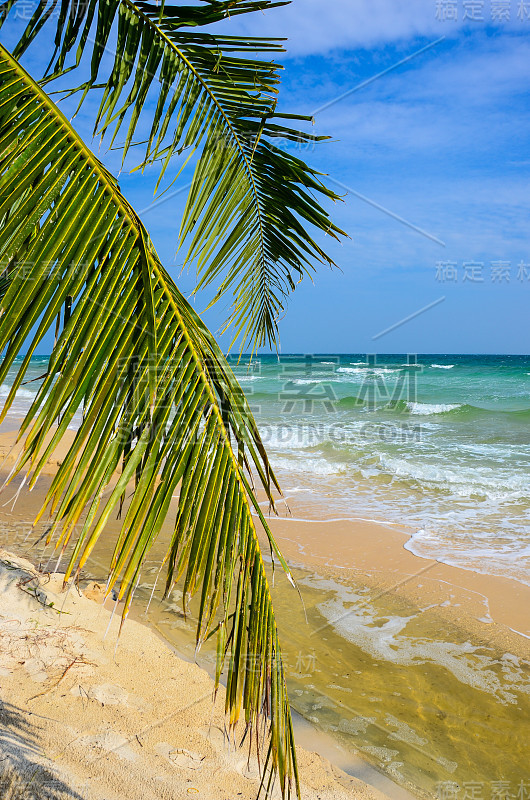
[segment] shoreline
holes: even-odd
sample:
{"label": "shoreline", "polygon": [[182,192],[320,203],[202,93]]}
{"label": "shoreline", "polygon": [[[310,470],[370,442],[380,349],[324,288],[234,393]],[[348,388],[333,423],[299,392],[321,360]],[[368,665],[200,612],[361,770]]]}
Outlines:
{"label": "shoreline", "polygon": [[[516,579],[481,572],[418,555],[406,546],[417,532],[404,523],[350,516],[325,518],[327,508],[321,506],[322,517],[314,518],[315,508],[300,503],[296,496],[290,498],[288,488],[283,499],[290,513],[265,515],[285,557],[295,565],[308,570],[317,568],[327,576],[363,578],[373,587],[396,592],[416,603],[423,602],[423,593],[428,594],[444,618],[457,618],[463,614],[474,632],[482,631],[486,637],[491,637],[503,647],[509,640],[517,642],[514,646],[525,655],[530,655],[530,628],[530,585]],[[14,445],[19,419],[7,418],[0,427],[0,475],[12,464],[21,444]],[[42,476],[53,476],[66,448],[66,442],[74,437],[74,431],[68,430],[54,456],[44,467]],[[337,552],[344,559],[342,563],[333,563],[332,552]],[[38,502],[30,501],[31,508],[37,508]],[[418,581],[426,573],[424,582]],[[38,494],[36,486],[32,493]]]}
{"label": "shoreline", "polygon": [[[416,552],[410,545],[412,541],[420,531],[409,524],[402,523],[384,518],[355,516],[322,517],[317,518],[309,516],[302,517],[291,514],[286,516],[278,515],[282,520],[308,525],[321,523],[325,524],[346,523],[360,523],[382,527],[389,531],[398,532],[407,538],[402,546],[418,559],[434,561],[464,572],[473,572],[486,578],[497,579],[508,579],[516,583],[530,588],[530,573],[527,581],[520,578],[511,576],[504,576],[494,572],[481,571],[474,566],[466,566],[441,559],[434,559]],[[286,498],[296,507],[299,503],[291,498]],[[302,502],[301,507],[303,513],[304,506]],[[267,502],[260,504],[267,506]],[[315,505],[311,508],[314,512]],[[325,509],[324,505],[319,508]]]}
{"label": "shoreline", "polygon": [[351,517],[318,520],[305,515],[305,509],[289,498],[292,516],[267,517],[271,528],[284,555],[290,563],[306,570],[316,570],[326,576],[338,579],[361,579],[374,588],[400,595],[419,605],[431,604],[444,619],[460,622],[502,646],[511,645],[524,655],[530,655],[530,586],[513,578],[490,575],[421,556],[406,548],[414,533],[402,525]]}
{"label": "shoreline", "polygon": [[[347,751],[327,732],[319,728],[296,710],[291,702],[291,711],[297,751],[299,747],[318,756],[349,777],[360,781],[376,792],[380,792],[383,798],[391,798],[391,800],[418,800],[417,796],[406,788],[393,781],[363,756],[356,752]],[[181,643],[176,643],[167,637],[156,622],[150,621],[145,614],[139,614],[133,605],[129,618],[150,629],[179,660],[195,664],[199,663],[193,658],[194,652],[187,653]],[[215,672],[215,665],[201,658],[200,668],[213,679]],[[220,685],[225,686],[224,676],[221,676]],[[106,609],[111,611],[109,601]]]}
{"label": "shoreline", "polygon": [[[411,790],[416,796],[432,797],[434,780],[450,779],[457,765],[454,756],[466,743],[453,734],[442,750],[431,748],[439,734],[440,719],[450,719],[451,709],[444,697],[460,696],[462,713],[477,709],[476,731],[480,731],[481,719],[492,716],[509,731],[520,724],[503,705],[516,684],[495,683],[493,689],[470,674],[459,675],[459,662],[486,659],[479,670],[491,676],[504,657],[528,659],[529,645],[525,635],[530,588],[512,579],[495,578],[426,559],[404,549],[412,533],[403,525],[390,526],[371,520],[351,519],[315,520],[298,500],[290,498],[292,517],[268,517],[274,536],[300,583],[307,614],[279,569],[274,591],[292,707],[312,726],[306,737],[342,769],[357,762],[356,776],[382,775],[384,781],[375,784],[379,789],[390,784],[396,789],[386,792],[393,797]],[[181,656],[177,642],[191,639],[180,618],[163,604],[154,604],[148,615],[133,611],[131,617],[148,627]],[[21,533],[28,533],[30,520],[57,465],[53,461],[31,494],[23,490],[13,510],[2,509],[0,517],[7,531],[21,524]],[[366,691],[375,697],[355,697],[354,705],[344,701],[346,691],[339,666],[333,673],[334,662],[349,673],[355,661],[367,684]],[[450,672],[440,672],[444,662],[435,653],[433,662],[424,643],[454,643],[443,651]],[[421,647],[396,653],[395,621],[401,625],[399,647],[410,641]],[[429,699],[432,706],[428,718],[417,717],[415,732],[408,724]],[[490,748],[481,774],[491,774],[490,754],[496,755],[496,741],[482,743]],[[299,667],[311,651],[316,659],[316,673]],[[102,575],[103,553],[91,563],[92,577]],[[413,745],[429,730],[429,749]],[[366,723],[377,726],[366,743],[362,741]],[[13,547],[29,552],[21,536],[15,535]],[[382,716],[376,718],[371,700],[382,701]],[[116,521],[108,521],[109,542],[117,531]],[[358,633],[381,635],[382,648],[375,638],[359,639]],[[14,432],[0,438],[0,448],[14,438]],[[424,774],[434,775],[427,786],[417,780]],[[480,774],[471,766],[466,777],[475,780]],[[432,689],[433,681],[445,687],[444,691]],[[145,597],[146,584],[139,586],[139,595]],[[401,702],[415,687],[405,706]],[[372,666],[366,674],[367,655]],[[14,481],[14,496],[20,481]],[[268,547],[262,548],[267,561]]]}
{"label": "shoreline", "polygon": [[[341,792],[344,786],[348,791],[343,800],[397,800],[414,800],[414,796],[364,759],[343,749],[327,735],[310,724],[293,709],[294,722],[297,738],[304,738],[305,750],[297,744],[297,751],[309,750],[317,761],[321,758],[326,773],[331,773],[336,783],[329,796],[329,800],[342,796]],[[200,667],[170,640],[153,621],[147,620],[133,603],[127,622],[148,630],[180,662],[192,664],[211,679],[211,672],[202,666]],[[30,494],[26,491],[21,494],[11,512],[0,508],[0,524],[16,525],[17,515],[23,508],[30,513],[26,515],[26,523],[34,516],[44,495],[42,481]],[[6,460],[2,466],[9,468],[18,449],[14,444],[18,429],[14,420],[8,419],[0,428],[0,452]],[[44,482],[48,480],[55,474],[58,463],[62,457],[63,443],[58,453],[46,465],[43,471]],[[14,545],[17,550],[14,559],[34,569],[34,564],[27,560],[28,548],[26,543],[19,541]],[[108,614],[112,609],[112,602],[108,598],[103,610]],[[320,794],[320,788],[318,797],[327,798],[326,792]],[[0,553],[3,547],[3,542],[0,546]]]}

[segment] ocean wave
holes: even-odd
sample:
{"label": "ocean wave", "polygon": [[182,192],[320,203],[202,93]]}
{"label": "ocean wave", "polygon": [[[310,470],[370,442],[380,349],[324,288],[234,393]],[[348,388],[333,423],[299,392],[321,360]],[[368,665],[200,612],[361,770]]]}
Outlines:
{"label": "ocean wave", "polygon": [[394,477],[412,481],[419,485],[431,489],[435,488],[462,498],[480,497],[498,502],[515,501],[527,499],[530,494],[526,475],[508,474],[503,474],[498,470],[494,471],[487,467],[481,468],[480,466],[456,469],[442,465],[408,460],[404,458],[392,457],[383,454],[380,458],[380,469]]}
{"label": "ocean wave", "polygon": [[342,408],[358,408],[364,406],[364,401],[356,396],[345,396],[347,397],[340,398],[337,402],[338,406]]}
{"label": "ocean wave", "polygon": [[339,367],[336,372],[350,374],[359,374],[364,375],[371,374],[383,376],[402,372],[402,370],[398,368],[378,367],[364,364],[364,368],[358,367],[354,368],[350,367]]}
{"label": "ocean wave", "polygon": [[320,385],[324,385],[330,383],[337,383],[342,381],[328,377],[324,378],[319,378],[315,377],[305,379],[299,378],[288,381],[295,385],[314,385],[312,386]]}
{"label": "ocean wave", "polygon": [[479,420],[484,418],[499,419],[503,419],[520,422],[526,422],[530,421],[530,408],[516,409],[511,410],[495,408],[485,408],[464,403],[436,403],[414,402],[397,403],[394,409],[399,412],[406,411],[414,415],[426,416],[435,415],[445,415],[466,420]]}
{"label": "ocean wave", "polygon": [[[19,399],[29,399],[33,400],[36,396],[36,392],[37,391],[33,392],[24,388],[19,388],[16,393],[16,397]],[[11,390],[12,386],[5,384],[0,384],[0,399],[8,396]]]}
{"label": "ocean wave", "polygon": [[303,460],[295,457],[291,458],[279,457],[271,456],[272,465],[276,471],[285,470],[289,476],[298,473],[317,475],[322,477],[339,475],[345,471],[344,466],[337,464],[333,464],[323,458],[308,458],[305,454]]}
{"label": "ocean wave", "polygon": [[417,402],[409,402],[405,404],[407,409],[411,414],[420,415],[432,415],[446,413],[463,407],[463,404],[433,404]]}
{"label": "ocean wave", "polygon": [[456,366],[453,364],[449,365],[445,365],[435,364],[434,363],[429,366],[434,369],[445,369],[445,370],[454,368]]}

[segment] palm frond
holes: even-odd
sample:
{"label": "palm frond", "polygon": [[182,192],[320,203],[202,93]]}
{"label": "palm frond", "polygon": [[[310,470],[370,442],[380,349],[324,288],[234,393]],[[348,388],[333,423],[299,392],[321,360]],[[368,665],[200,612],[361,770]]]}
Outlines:
{"label": "palm frond", "polygon": [[[345,233],[334,225],[315,197],[337,200],[338,196],[324,184],[319,173],[307,166],[300,158],[281,149],[282,142],[305,149],[324,139],[292,128],[293,121],[311,118],[276,112],[276,97],[281,65],[257,56],[273,57],[282,51],[281,40],[232,36],[202,31],[202,27],[232,16],[284,5],[266,0],[202,0],[200,5],[179,6],[128,0],[63,0],[57,18],[55,42],[56,52],[50,63],[49,78],[64,72],[68,54],[77,46],[75,66],[86,51],[91,55],[91,76],[80,88],[84,95],[95,85],[104,89],[95,128],[103,135],[109,132],[112,144],[124,128],[123,157],[133,143],[140,118],[147,117],[148,134],[141,166],[161,161],[160,180],[174,156],[186,150],[199,151],[180,232],[180,243],[187,243],[186,263],[194,263],[199,278],[197,289],[215,284],[215,302],[227,293],[233,298],[228,324],[243,348],[278,344],[278,321],[284,310],[287,296],[301,279],[314,271],[315,263],[334,264],[308,229],[337,239]],[[16,50],[17,57],[30,45],[55,7],[58,0],[41,0]],[[158,82],[156,108],[152,112],[146,100],[153,84]],[[104,53],[115,56],[110,74],[104,74]],[[6,0],[5,11],[16,5],[17,0]],[[114,22],[118,23],[115,40],[112,35]]]}
{"label": "palm frond", "polygon": [[[232,726],[243,713],[246,724],[257,731],[259,720],[268,719],[268,763],[279,777],[284,796],[290,795],[292,779],[298,787],[292,726],[274,614],[251,506],[257,503],[243,466],[250,461],[258,472],[269,498],[276,483],[244,396],[214,340],[162,266],[137,215],[120,193],[117,183],[85,145],[46,94],[4,48],[0,46],[0,256],[8,284],[0,305],[0,347],[5,354],[0,367],[1,381],[30,339],[3,411],[5,417],[37,346],[62,312],[62,324],[43,382],[20,428],[24,446],[13,472],[26,471],[25,481],[33,486],[45,463],[61,441],[76,412],[82,411],[82,420],[49,489],[41,514],[48,508],[54,515],[48,537],[63,553],[69,545],[65,581],[82,570],[126,490],[130,495],[110,564],[107,594],[116,585],[126,616],[145,561],[159,535],[172,497],[178,492],[178,512],[165,557],[167,594],[181,578],[185,597],[198,596],[197,645],[216,630],[218,646],[217,684],[227,661],[226,709]],[[266,523],[262,518],[270,543],[286,569]]]}

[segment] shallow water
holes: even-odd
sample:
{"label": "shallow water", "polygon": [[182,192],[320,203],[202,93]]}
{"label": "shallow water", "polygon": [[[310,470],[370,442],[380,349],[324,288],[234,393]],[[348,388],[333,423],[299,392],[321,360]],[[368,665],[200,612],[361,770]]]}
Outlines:
{"label": "shallow water", "polygon": [[[500,653],[493,647],[403,601],[362,587],[345,586],[298,569],[295,574],[303,595],[307,617],[286,581],[280,581],[273,592],[292,707],[320,730],[330,733],[348,752],[360,754],[390,778],[418,795],[440,795],[447,782],[461,787],[482,784],[485,797],[491,797],[491,787],[502,781],[508,782],[514,797],[521,781],[529,781],[528,746],[530,739],[530,664],[509,653]],[[168,604],[151,604],[147,619],[168,640],[194,657],[192,620],[186,622],[178,612],[178,595]],[[215,654],[206,649],[196,658],[203,666],[212,667]]]}

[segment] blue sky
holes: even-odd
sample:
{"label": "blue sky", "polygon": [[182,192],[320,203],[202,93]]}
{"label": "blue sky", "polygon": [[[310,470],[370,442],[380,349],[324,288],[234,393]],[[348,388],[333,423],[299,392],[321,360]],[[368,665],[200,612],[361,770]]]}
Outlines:
{"label": "blue sky", "polygon": [[[313,284],[306,280],[296,289],[280,327],[282,352],[451,352],[530,353],[527,318],[530,295],[529,179],[530,165],[530,112],[528,67],[530,63],[530,2],[412,0],[296,0],[288,7],[227,22],[230,32],[288,36],[281,104],[283,109],[315,115],[314,133],[331,135],[332,140],[302,154],[305,160],[330,176],[331,185],[345,200],[331,209],[336,222],[351,235],[342,245],[327,244],[340,270],[318,269]],[[141,214],[166,265],[177,278],[182,260],[175,247],[183,194],[151,208],[153,180],[121,173],[121,187]],[[207,322],[217,331],[227,309],[219,307],[205,314]],[[78,118],[79,131],[88,139],[89,106]],[[113,171],[119,169],[115,155],[99,153]],[[193,287],[193,274],[178,278],[186,293]],[[410,320],[377,339],[372,338],[410,316]],[[207,303],[201,296],[195,302],[198,311]],[[457,20],[439,18],[456,10]],[[474,13],[484,20],[462,19]],[[36,66],[33,55],[27,66]]]}

